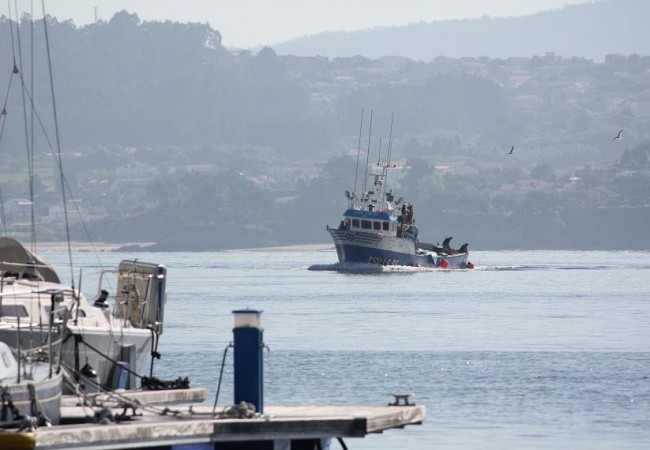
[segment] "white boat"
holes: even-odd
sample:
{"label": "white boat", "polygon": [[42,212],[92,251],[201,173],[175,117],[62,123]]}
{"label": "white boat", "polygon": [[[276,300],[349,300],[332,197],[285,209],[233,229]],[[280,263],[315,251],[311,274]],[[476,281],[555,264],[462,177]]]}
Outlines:
{"label": "white boat", "polygon": [[[157,352],[158,339],[162,331],[165,296],[166,268],[162,265],[136,261],[122,261],[116,269],[101,273],[95,301],[90,301],[73,285],[64,285],[52,267],[11,237],[0,237],[0,341],[15,349],[19,348],[28,349],[42,347],[50,338],[61,342],[60,359],[63,370],[69,372],[72,380],[70,389],[75,391],[77,381],[87,392],[101,389],[133,389],[149,382],[154,382],[152,358],[159,356]],[[62,153],[57,131],[57,139],[47,139],[59,170],[60,182],[67,236],[70,241],[66,194],[68,190],[61,157]],[[34,163],[33,142],[30,138],[28,122],[24,121],[31,196],[27,203],[31,208],[32,242],[36,241],[36,231],[33,186]],[[12,38],[12,49],[14,53],[14,69],[10,75],[23,79],[22,67],[16,66],[16,47]],[[21,26],[8,20],[12,35],[19,35]],[[54,97],[52,92],[53,124],[57,124]],[[46,38],[46,55],[51,66],[49,45]],[[0,123],[4,126],[7,115],[4,107]],[[32,119],[37,106],[32,102]],[[20,85],[24,91],[28,85],[24,81]],[[54,87],[50,71],[50,87]],[[43,17],[47,16],[43,3]],[[47,21],[42,22],[47,32]],[[52,147],[51,142],[56,142],[56,148]]]}
{"label": "white boat", "polygon": [[[42,346],[47,342],[50,333],[62,342],[61,357],[62,365],[87,392],[94,392],[100,389],[136,389],[153,378],[152,358],[158,356],[157,345],[162,329],[165,298],[166,266],[136,261],[122,261],[116,270],[103,271],[100,276],[96,300],[91,304],[79,290],[63,285],[54,270],[44,261],[12,238],[2,237],[0,243],[0,340],[15,348],[19,346],[24,349]],[[52,314],[53,329],[49,331],[50,314]],[[112,287],[109,279],[111,275],[116,277]]]}
{"label": "white boat", "polygon": [[60,418],[60,408],[63,382],[62,371],[57,373],[55,363],[34,352],[20,352],[18,361],[9,346],[0,341],[0,426],[17,428],[30,426],[30,419],[35,426],[59,424]]}

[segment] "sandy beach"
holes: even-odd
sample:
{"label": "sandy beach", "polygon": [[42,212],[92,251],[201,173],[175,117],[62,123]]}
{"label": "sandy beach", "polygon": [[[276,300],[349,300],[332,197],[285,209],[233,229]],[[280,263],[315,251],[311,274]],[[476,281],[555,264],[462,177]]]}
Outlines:
{"label": "sandy beach", "polygon": [[[153,242],[123,243],[88,242],[76,242],[74,241],[70,243],[71,248],[76,251],[112,251],[127,246],[137,246],[145,247],[154,244]],[[62,241],[64,242],[37,242],[37,248],[43,250],[51,250],[66,249],[69,243]]]}
{"label": "sandy beach", "polygon": [[334,250],[334,244],[301,244],[299,245],[280,246],[272,247],[265,247],[246,249],[241,249],[244,250],[252,251],[271,252],[280,252],[303,251],[317,251]]}

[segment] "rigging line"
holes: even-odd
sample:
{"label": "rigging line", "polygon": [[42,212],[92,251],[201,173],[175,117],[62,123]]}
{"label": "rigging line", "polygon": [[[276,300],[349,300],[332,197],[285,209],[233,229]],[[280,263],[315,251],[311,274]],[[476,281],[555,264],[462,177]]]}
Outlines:
{"label": "rigging line", "polygon": [[[85,382],[95,387],[102,395],[91,395],[81,390],[77,391],[81,396],[87,400],[86,405],[92,405],[88,408],[100,407],[96,400],[100,399],[101,403],[113,401],[117,403],[116,408],[122,407],[126,404],[134,404],[135,400],[116,391],[104,388],[101,384],[95,382],[87,378]],[[137,408],[156,414],[164,415],[168,413],[172,413],[179,418],[189,417],[189,415],[183,413],[179,410],[169,410],[169,409],[139,401],[137,404]],[[74,368],[70,367],[64,362],[63,365],[69,379],[74,377],[68,372],[74,372]],[[70,379],[69,381],[74,385],[77,385]],[[102,398],[103,395],[108,398]]]}
{"label": "rigging line", "polygon": [[7,111],[6,109],[8,102],[9,95],[11,90],[11,84],[15,73],[13,69],[9,79],[9,80],[4,102],[0,111],[0,120],[2,120],[2,125],[0,128],[0,142],[2,142],[2,137],[4,133],[4,130],[7,119]]}
{"label": "rigging line", "polygon": [[[63,178],[63,183],[74,200],[71,188],[64,173],[62,172],[61,161],[54,149],[51,141],[48,135],[43,122],[37,109],[30,92],[26,90],[26,94],[30,102],[34,114],[37,120],[36,120],[42,132],[48,147],[52,153],[56,163],[59,168]],[[90,234],[86,221],[84,220],[78,205],[74,203],[75,208],[82,225],[89,243],[90,242],[96,257],[101,265],[101,260]],[[19,79],[22,85],[26,88],[25,81],[19,73]]]}
{"label": "rigging line", "polygon": [[11,5],[11,1],[7,0],[8,10],[8,20],[10,27],[11,40],[12,50],[12,54],[14,66],[14,71],[16,70],[15,49],[14,37],[13,32],[13,27],[11,18],[12,14]]}
{"label": "rigging line", "polygon": [[382,139],[380,136],[379,143],[378,156],[377,165],[378,167],[381,163],[381,155],[382,143]]}
{"label": "rigging line", "polygon": [[381,195],[382,203],[386,195],[386,191],[388,188],[388,184],[389,173],[388,171],[390,168],[392,156],[393,129],[393,122],[394,114],[395,113],[391,112],[391,123],[390,127],[389,140],[387,148],[386,160],[384,164],[385,177],[382,191]]}
{"label": "rigging line", "polygon": [[[11,38],[12,52],[13,60],[14,64],[9,79],[7,90],[2,108],[0,111],[0,119],[2,122],[0,129],[0,144],[2,141],[2,136],[3,136],[6,123],[6,107],[8,103],[8,99],[11,88],[13,77],[18,71],[15,61],[13,27],[11,19],[11,4],[10,0],[7,0],[8,6],[9,20],[8,20]],[[0,189],[0,199],[1,213],[0,218],[2,221],[4,235],[7,235],[7,229],[6,216],[4,204],[4,198]],[[4,117],[4,120],[1,119]]]}
{"label": "rigging line", "polygon": [[353,191],[352,205],[356,204],[354,198],[357,194],[357,184],[359,164],[360,153],[360,149],[362,134],[364,114],[364,110],[362,107],[361,113],[361,117],[359,135],[358,142],[357,157],[355,174],[354,193]]}
{"label": "rigging line", "polygon": [[[31,145],[27,115],[27,107],[25,95],[25,86],[23,82],[22,87],[22,96],[23,114],[25,138],[27,157],[27,161],[30,202],[31,234],[31,250],[36,252],[36,236],[34,206],[34,167],[33,146]],[[22,79],[23,66],[22,45],[20,35],[20,30],[19,21],[17,0],[14,0],[16,21],[16,41],[18,52],[19,71]]]}
{"label": "rigging line", "polygon": [[[58,127],[56,117],[56,108],[54,105],[55,117],[55,121],[57,141],[59,151],[55,152],[44,125],[36,106],[32,95],[30,91],[27,87],[21,71],[18,70],[14,63],[14,69],[12,72],[12,79],[14,74],[18,73],[22,88],[23,96],[26,95],[30,103],[32,115],[36,117],[38,123],[42,131],[49,148],[54,153],[56,163],[57,163],[62,181],[62,191],[66,187],[68,192],[72,193],[72,191],[63,172],[60,148],[60,142],[58,132]],[[67,207],[65,207],[65,190],[63,193],[65,217],[68,240],[68,251],[71,269],[72,288],[74,293],[74,275],[72,272],[72,263],[69,234]],[[86,224],[77,205],[75,203],[75,208],[80,219],[81,219],[84,230],[90,241],[90,233]],[[32,160],[30,179],[32,180],[30,189],[33,193],[33,148],[32,146],[31,157],[31,162]],[[32,242],[34,246],[36,242],[35,233],[35,229],[33,226],[33,235]],[[13,33],[13,27],[11,27],[12,42],[14,42]],[[32,131],[33,129],[34,122],[32,118]],[[32,222],[35,226],[35,221],[32,217]],[[99,258],[95,248],[95,253],[99,260]],[[44,19],[44,25],[46,28],[45,17]],[[51,67],[51,62],[48,58],[48,61]],[[48,57],[49,55],[49,44],[48,46]],[[52,94],[54,98],[54,93],[52,88]],[[3,220],[4,227],[6,228],[6,225]],[[19,36],[18,30],[16,35]],[[23,111],[27,111],[25,107]],[[32,209],[33,207],[33,199],[32,201]],[[52,81],[50,86],[53,86]]]}
{"label": "rigging line", "polygon": [[367,184],[368,168],[370,149],[371,138],[372,124],[373,114],[374,110],[371,109],[370,122],[369,127],[368,140],[368,144],[366,162],[365,172],[364,183],[364,188],[363,197],[361,198],[365,198],[367,189]]}
{"label": "rigging line", "polygon": [[1,183],[0,184],[0,220],[2,221],[3,231],[3,235],[7,236],[7,231],[6,216],[4,202],[4,197],[2,192]]}
{"label": "rigging line", "polygon": [[[35,71],[34,60],[34,38],[35,40],[34,31],[34,4],[32,0],[30,2],[30,70],[30,80],[31,82],[30,91],[33,97],[35,95],[34,84],[34,75]],[[31,146],[32,168],[34,168],[35,137],[34,122],[34,102],[32,97],[31,101],[30,116],[30,138]],[[34,222],[33,229],[33,237],[32,241],[35,249],[36,249],[36,226]],[[32,189],[34,182],[32,179]],[[33,205],[32,210],[33,212]]]}
{"label": "rigging line", "polygon": [[59,173],[62,183],[61,190],[64,214],[64,218],[66,231],[67,245],[72,285],[73,290],[74,292],[74,274],[72,262],[71,240],[70,235],[70,228],[67,207],[65,189],[63,186],[63,166],[61,154],[61,147],[57,113],[54,85],[54,81],[48,32],[47,23],[47,17],[45,9],[45,0],[41,1],[42,6],[44,33],[46,48],[51,95],[52,100],[53,114],[57,147],[57,151],[59,162]]}

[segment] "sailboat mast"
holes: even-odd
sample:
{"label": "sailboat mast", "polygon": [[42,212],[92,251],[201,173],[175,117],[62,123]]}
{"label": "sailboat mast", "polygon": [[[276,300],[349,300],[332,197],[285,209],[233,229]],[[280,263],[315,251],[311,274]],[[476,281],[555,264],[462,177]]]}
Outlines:
{"label": "sailboat mast", "polygon": [[56,141],[56,149],[59,172],[59,176],[61,181],[61,191],[67,242],[68,255],[72,287],[74,293],[74,275],[72,263],[71,238],[70,233],[70,227],[67,208],[66,195],[66,186],[62,161],[60,136],[58,124],[58,116],[57,112],[52,63],[47,22],[47,15],[45,9],[45,2],[42,0],[42,8],[44,32],[50,86],[54,125]]}
{"label": "sailboat mast", "polygon": [[[25,140],[27,159],[28,178],[30,209],[31,231],[31,245],[32,251],[36,251],[36,236],[35,223],[34,200],[34,166],[33,145],[30,138],[29,131],[29,126],[27,116],[26,87],[25,80],[23,77],[23,62],[20,26],[17,4],[15,4],[16,7],[14,12],[15,16],[16,35],[15,48],[11,48],[14,53],[14,67],[16,67],[15,58],[15,52],[17,49],[18,57],[18,74],[21,80],[21,87]],[[12,34],[12,47],[13,45],[13,32]]]}

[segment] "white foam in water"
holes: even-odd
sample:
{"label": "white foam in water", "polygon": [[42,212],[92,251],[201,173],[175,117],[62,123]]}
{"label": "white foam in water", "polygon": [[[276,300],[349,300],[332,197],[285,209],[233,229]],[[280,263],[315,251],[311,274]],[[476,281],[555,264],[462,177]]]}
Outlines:
{"label": "white foam in water", "polygon": [[307,270],[320,271],[334,271],[358,273],[383,273],[406,272],[420,272],[443,271],[448,271],[448,269],[425,267],[402,266],[396,265],[384,266],[379,264],[367,263],[334,263],[332,264],[317,264],[309,266]]}

